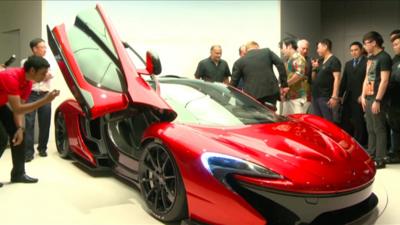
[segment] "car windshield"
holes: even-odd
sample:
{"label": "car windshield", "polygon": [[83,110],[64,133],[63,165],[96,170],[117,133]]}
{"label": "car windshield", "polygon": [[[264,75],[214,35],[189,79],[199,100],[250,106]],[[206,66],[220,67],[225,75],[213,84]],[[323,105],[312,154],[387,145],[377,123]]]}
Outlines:
{"label": "car windshield", "polygon": [[160,93],[162,98],[166,100],[171,107],[176,111],[178,115],[175,121],[187,124],[193,124],[223,126],[234,126],[250,124],[270,123],[278,121],[279,117],[273,112],[239,91],[229,86],[219,83],[213,83],[195,80],[183,79],[160,79]]}

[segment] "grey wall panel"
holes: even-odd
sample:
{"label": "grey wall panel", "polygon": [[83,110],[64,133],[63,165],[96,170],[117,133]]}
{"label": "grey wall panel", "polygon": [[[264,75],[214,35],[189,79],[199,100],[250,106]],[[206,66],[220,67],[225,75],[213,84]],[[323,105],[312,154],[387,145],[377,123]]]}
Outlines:
{"label": "grey wall panel", "polygon": [[310,41],[311,46],[311,54],[314,55],[315,53],[315,45],[316,41],[320,38],[321,30],[321,6],[320,1],[316,0],[304,1],[281,0],[281,37],[283,38],[288,36],[293,35],[299,38],[304,38]]}
{"label": "grey wall panel", "polygon": [[389,34],[393,29],[400,28],[400,1],[388,0],[382,0],[378,1],[321,1],[321,12],[322,36],[330,38],[333,42],[333,52],[344,62],[350,59],[349,50],[348,46],[351,42],[356,40],[361,41],[364,34],[369,31],[374,30],[382,34],[385,42],[384,45],[389,54],[393,54],[389,38]]}
{"label": "grey wall panel", "polygon": [[[30,54],[29,41],[33,38],[41,36],[42,30],[42,1],[0,1],[0,63],[3,63],[3,60],[8,58],[13,53],[17,55],[17,61],[11,66],[19,66],[20,59],[24,58]],[[10,33],[16,33],[13,31],[18,31],[18,35],[13,35],[17,38],[10,43]],[[19,47],[10,47],[16,45]]]}

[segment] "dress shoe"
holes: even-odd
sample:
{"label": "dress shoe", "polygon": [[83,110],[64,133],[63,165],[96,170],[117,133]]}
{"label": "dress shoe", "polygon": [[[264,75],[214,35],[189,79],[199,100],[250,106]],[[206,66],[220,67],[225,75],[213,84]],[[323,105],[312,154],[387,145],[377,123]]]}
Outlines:
{"label": "dress shoe", "polygon": [[385,157],[384,159],[387,164],[393,164],[400,163],[400,157],[398,156],[394,156],[390,157]]}
{"label": "dress shoe", "polygon": [[37,183],[39,179],[30,177],[28,175],[24,174],[23,175],[14,177],[13,175],[11,178],[11,182],[14,183]]}
{"label": "dress shoe", "polygon": [[39,156],[43,157],[47,157],[47,152],[43,151],[40,151],[39,154]]}
{"label": "dress shoe", "polygon": [[34,156],[33,155],[31,156],[25,156],[25,162],[29,162],[33,160]]}
{"label": "dress shoe", "polygon": [[386,166],[386,164],[384,160],[379,160],[375,161],[376,170],[377,169],[385,168]]}

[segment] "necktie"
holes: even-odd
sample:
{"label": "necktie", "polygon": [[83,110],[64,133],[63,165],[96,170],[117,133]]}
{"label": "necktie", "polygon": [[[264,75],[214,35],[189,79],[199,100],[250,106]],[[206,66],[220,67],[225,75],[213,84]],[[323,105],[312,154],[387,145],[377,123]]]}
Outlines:
{"label": "necktie", "polygon": [[353,67],[356,67],[358,63],[358,59],[353,59]]}

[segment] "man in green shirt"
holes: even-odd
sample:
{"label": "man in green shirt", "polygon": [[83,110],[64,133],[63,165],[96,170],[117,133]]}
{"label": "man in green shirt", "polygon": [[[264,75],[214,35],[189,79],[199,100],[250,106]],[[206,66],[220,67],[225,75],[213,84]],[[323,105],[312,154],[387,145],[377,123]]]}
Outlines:
{"label": "man in green shirt", "polygon": [[306,73],[306,59],[302,55],[297,52],[297,43],[295,39],[291,38],[285,38],[279,43],[280,47],[285,63],[286,71],[288,76],[288,80],[289,90],[282,102],[283,106],[282,113],[284,115],[300,113],[306,113],[309,107],[310,107],[310,103],[307,99],[307,93],[309,89],[309,84],[307,80]]}

